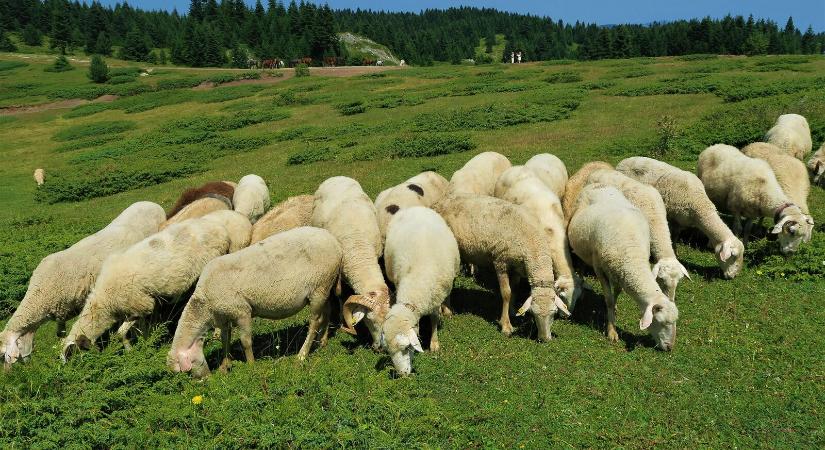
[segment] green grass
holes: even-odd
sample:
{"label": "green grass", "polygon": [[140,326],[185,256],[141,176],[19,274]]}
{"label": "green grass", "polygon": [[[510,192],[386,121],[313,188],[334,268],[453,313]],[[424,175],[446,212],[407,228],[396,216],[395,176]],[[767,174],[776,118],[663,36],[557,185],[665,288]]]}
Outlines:
{"label": "green grass", "polygon": [[[723,280],[702,238],[687,233],[676,240],[676,250],[694,280],[681,283],[677,297],[681,315],[676,349],[670,354],[652,350],[648,336],[638,330],[638,310],[625,294],[619,299],[620,344],[609,344],[603,334],[603,305],[597,281],[586,275],[597,292],[585,295],[573,320],[556,320],[553,342],[537,344],[531,319],[514,319],[515,336],[503,338],[495,322],[499,305],[495,280],[456,279],[452,300],[459,314],[443,322],[440,353],[415,356],[416,375],[399,381],[391,376],[391,362],[348,335],[337,333],[303,364],[295,356],[306,329],[307,312],[285,321],[255,320],[255,364],[245,365],[237,342],[231,371],[200,382],[169,373],[164,365],[171,332],[167,326],[139,339],[128,353],[116,342],[60,365],[53,322],[37,332],[32,360],[0,376],[0,447],[9,447],[184,447],[434,447],[821,448],[825,445],[824,388],[825,258],[825,191],[814,187],[808,200],[818,228],[812,242],[792,257],[778,256],[775,243],[757,239],[747,250],[745,271],[735,280]],[[373,77],[285,79],[281,82],[191,90],[216,72],[159,68],[150,76],[102,89],[123,89],[117,101],[0,117],[0,304],[0,319],[8,316],[25,293],[28,278],[40,259],[99,229],[133,201],[150,200],[169,208],[183,189],[211,180],[236,180],[246,173],[258,173],[268,181],[274,201],[313,191],[327,177],[344,174],[356,178],[371,196],[421,171],[434,170],[448,177],[476,152],[499,151],[519,165],[538,152],[556,153],[572,172],[589,160],[616,162],[625,157],[656,152],[663,132],[657,124],[666,116],[673,120],[664,159],[691,171],[704,146],[720,142],[741,145],[759,139],[778,114],[798,111],[809,119],[816,148],[825,140],[825,94],[821,81],[825,58],[747,57],[691,57],[510,65],[413,67]],[[85,78],[85,66],[66,73],[44,73],[54,56],[34,57],[21,66],[17,57],[0,55],[0,90],[0,106],[44,104],[58,98],[84,98],[102,91]],[[37,166],[46,169],[46,185],[38,190],[30,174]],[[545,82],[559,72],[575,73],[581,82]],[[213,366],[220,357],[219,342],[209,341],[206,352]],[[364,109],[349,116],[341,108]]]}

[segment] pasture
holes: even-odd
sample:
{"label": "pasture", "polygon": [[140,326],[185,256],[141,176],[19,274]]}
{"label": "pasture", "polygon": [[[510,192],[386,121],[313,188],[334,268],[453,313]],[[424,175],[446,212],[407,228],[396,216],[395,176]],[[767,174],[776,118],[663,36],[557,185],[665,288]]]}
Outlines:
{"label": "pasture", "polygon": [[[102,447],[378,447],[382,448],[711,447],[821,448],[825,443],[825,336],[825,191],[814,186],[808,201],[817,224],[812,242],[787,259],[765,238],[750,243],[741,276],[725,281],[700,235],[687,233],[674,240],[677,253],[694,280],[681,282],[677,297],[680,313],[678,339],[673,353],[656,352],[648,335],[638,330],[638,309],[625,294],[618,301],[619,344],[610,344],[604,336],[604,306],[598,281],[582,266],[595,292],[586,293],[572,319],[555,321],[552,343],[536,343],[533,319],[512,317],[517,330],[510,339],[501,335],[496,322],[500,304],[494,277],[477,282],[468,276],[457,278],[452,299],[458,314],[442,323],[440,353],[419,353],[414,360],[417,375],[395,380],[390,360],[344,332],[333,333],[329,343],[302,363],[295,356],[306,332],[307,311],[282,322],[255,320],[255,364],[246,365],[236,341],[232,369],[201,382],[167,371],[165,360],[174,327],[160,326],[126,352],[117,341],[61,364],[54,322],[38,330],[31,360],[0,376],[0,446],[5,448]],[[815,149],[825,140],[825,58],[810,56],[645,58],[591,62],[560,61],[518,65],[413,67],[332,78],[317,70],[308,77],[237,82],[246,72],[158,68],[143,78],[119,62],[120,84],[95,85],[86,80],[84,64],[64,74],[44,72],[51,59],[22,59],[0,53],[0,108],[114,95],[118,98],[19,114],[0,111],[0,319],[3,323],[24,295],[29,277],[40,259],[101,228],[130,203],[148,199],[169,208],[183,189],[212,180],[235,180],[250,172],[265,177],[274,201],[313,191],[324,179],[338,174],[356,178],[371,196],[426,169],[448,177],[475,153],[497,150],[519,165],[535,153],[550,152],[564,160],[571,174],[588,160],[618,161],[634,154],[655,157],[692,171],[700,151],[714,142],[740,146],[759,140],[780,113],[800,113],[810,121]],[[205,348],[213,369],[220,359],[220,341],[211,339]],[[38,190],[31,175],[38,166],[46,169],[46,184]],[[228,85],[193,90],[207,80]]]}

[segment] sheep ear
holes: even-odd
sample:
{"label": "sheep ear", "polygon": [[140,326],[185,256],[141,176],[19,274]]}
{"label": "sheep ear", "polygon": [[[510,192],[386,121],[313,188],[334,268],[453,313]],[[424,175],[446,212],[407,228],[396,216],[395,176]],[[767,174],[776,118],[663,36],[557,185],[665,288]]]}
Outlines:
{"label": "sheep ear", "polygon": [[687,269],[680,263],[679,262],[679,266],[682,273],[688,280],[692,281],[692,280]]}
{"label": "sheep ear", "polygon": [[530,308],[532,304],[532,296],[530,296],[518,310],[517,312],[517,316],[523,316]]}
{"label": "sheep ear", "polygon": [[412,328],[408,330],[407,335],[409,339],[410,344],[416,352],[420,352],[424,351],[415,330]]}
{"label": "sheep ear", "polygon": [[653,318],[653,304],[647,306],[640,320],[640,329],[645,330],[651,325]]}
{"label": "sheep ear", "polygon": [[555,297],[554,302],[558,309],[563,313],[565,317],[570,317],[571,315],[570,311],[567,308],[567,307],[560,297],[556,296]]}
{"label": "sheep ear", "polygon": [[653,277],[656,278],[658,277],[658,274],[660,270],[660,263],[658,262],[653,266],[652,271]]}
{"label": "sheep ear", "polygon": [[821,161],[817,161],[815,171],[816,174],[821,176],[824,172],[825,174],[825,163],[824,165]]}
{"label": "sheep ear", "polygon": [[554,289],[559,297],[567,299],[566,298],[567,296],[567,292],[566,292],[560,288],[560,280],[557,280],[554,284]]}

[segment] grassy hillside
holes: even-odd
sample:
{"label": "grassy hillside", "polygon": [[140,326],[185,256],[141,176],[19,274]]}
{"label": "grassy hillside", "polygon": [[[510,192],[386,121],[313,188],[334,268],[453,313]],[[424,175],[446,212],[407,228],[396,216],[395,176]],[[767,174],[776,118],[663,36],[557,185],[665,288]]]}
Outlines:
{"label": "grassy hillside", "polygon": [[[458,314],[443,323],[440,354],[422,353],[415,358],[416,376],[394,380],[389,359],[343,332],[301,364],[295,356],[304,336],[307,313],[279,322],[255,320],[255,364],[244,365],[239,343],[231,371],[199,382],[165,369],[171,331],[162,325],[127,352],[116,342],[60,365],[54,323],[38,330],[32,359],[0,377],[0,447],[246,447],[584,447],[714,447],[821,448],[825,443],[824,382],[825,264],[825,192],[814,187],[809,201],[818,229],[811,243],[789,258],[778,257],[776,244],[757,239],[747,250],[745,271],[733,281],[723,280],[703,237],[687,233],[676,240],[676,250],[694,280],[681,283],[677,297],[680,310],[678,342],[671,354],[653,350],[650,338],[638,330],[638,309],[625,294],[618,302],[619,345],[604,338],[603,300],[592,274],[587,278],[597,291],[583,297],[574,319],[555,321],[553,342],[537,344],[531,319],[514,319],[515,336],[502,337],[495,322],[499,305],[495,280],[459,277],[452,298]],[[518,165],[539,151],[557,154],[572,172],[589,160],[616,162],[630,155],[654,155],[691,171],[700,150],[718,141],[740,146],[759,139],[780,113],[797,112],[809,118],[817,148],[825,139],[825,59],[817,57],[696,57],[462,67],[407,68],[334,79],[318,69],[311,77],[245,82],[198,90],[190,88],[217,72],[157,69],[153,75],[104,89],[121,89],[116,100],[17,114],[0,111],[0,294],[0,318],[7,317],[24,294],[29,275],[41,258],[101,228],[131,202],[149,199],[169,208],[183,189],[210,180],[235,180],[252,171],[268,180],[273,201],[312,191],[327,177],[344,174],[358,179],[370,196],[427,168],[448,176],[477,152],[500,151]],[[83,80],[83,69],[55,75],[42,70],[49,61],[0,55],[0,106],[41,104],[111,93]],[[215,368],[220,357],[219,342],[209,341],[206,355]],[[46,168],[46,186],[37,190],[31,174],[36,167]]]}
{"label": "grassy hillside", "polygon": [[344,32],[338,34],[347,51],[349,58],[358,60],[366,58],[367,59],[384,61],[384,65],[398,65],[403,56],[399,57],[393,54],[389,48],[384,45],[375,42],[368,38],[348,32]]}

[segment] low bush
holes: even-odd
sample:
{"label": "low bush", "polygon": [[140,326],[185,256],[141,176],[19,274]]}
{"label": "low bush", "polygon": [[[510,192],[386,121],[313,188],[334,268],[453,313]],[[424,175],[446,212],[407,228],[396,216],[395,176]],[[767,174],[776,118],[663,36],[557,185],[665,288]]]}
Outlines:
{"label": "low bush", "polygon": [[309,77],[310,75],[310,71],[309,67],[305,64],[298,64],[295,68],[295,76],[298,77]]}
{"label": "low bush", "polygon": [[342,115],[346,116],[364,113],[367,109],[366,105],[364,105],[363,101],[359,100],[357,101],[349,102],[336,105],[335,107]]}
{"label": "low bush", "polygon": [[716,59],[720,57],[715,54],[690,54],[676,57],[677,60],[684,61],[694,61],[707,60]]}
{"label": "low bush", "polygon": [[608,89],[617,85],[616,81],[604,80],[596,80],[598,81],[587,82],[582,85],[583,88],[589,90],[604,90]]}
{"label": "low bush", "polygon": [[28,66],[28,63],[20,61],[0,61],[0,72],[4,71],[8,71]]}
{"label": "low bush", "polygon": [[567,118],[572,111],[578,108],[581,99],[575,97],[561,98],[545,103],[530,103],[526,101],[521,105],[505,104],[493,104],[479,107],[459,109],[448,112],[443,112],[420,114],[413,119],[413,130],[418,131],[484,130],[495,129],[529,123],[548,122]]}
{"label": "low bush", "polygon": [[544,81],[555,84],[556,83],[571,83],[578,82],[584,80],[581,74],[577,72],[567,71],[562,72],[554,73],[545,78]]}
{"label": "low bush", "polygon": [[323,161],[334,160],[338,153],[334,148],[327,146],[323,147],[310,147],[292,154],[287,158],[287,165],[300,165]]}
{"label": "low bush", "polygon": [[388,157],[394,158],[429,157],[448,154],[464,152],[475,149],[478,146],[472,140],[469,135],[461,134],[431,133],[433,134],[417,134],[395,138],[389,145],[387,151]]}
{"label": "low bush", "polygon": [[83,149],[95,147],[102,145],[121,138],[120,134],[110,134],[106,135],[93,137],[86,139],[69,142],[60,146],[55,149],[56,152],[61,153]]}
{"label": "low bush", "polygon": [[58,73],[63,72],[74,70],[74,67],[70,63],[67,58],[63,55],[59,55],[51,66],[46,67],[44,70],[46,72]]}
{"label": "low bush", "polygon": [[136,123],[129,121],[104,121],[87,124],[72,126],[53,134],[52,139],[56,141],[63,142],[71,140],[82,139],[87,137],[108,135],[121,133],[136,128]]}
{"label": "low bush", "polygon": [[264,86],[256,85],[243,85],[239,86],[218,87],[208,91],[200,93],[196,96],[192,97],[201,103],[217,103],[229,101],[252,96],[264,89]]}
{"label": "low bush", "polygon": [[107,80],[107,83],[111,85],[117,85],[134,82],[136,81],[136,78],[131,76],[125,75],[119,75],[117,76],[113,76]]}
{"label": "low bush", "polygon": [[311,104],[312,100],[304,94],[299,94],[292,90],[287,90],[277,94],[274,101],[275,105],[280,106],[305,105]]}

